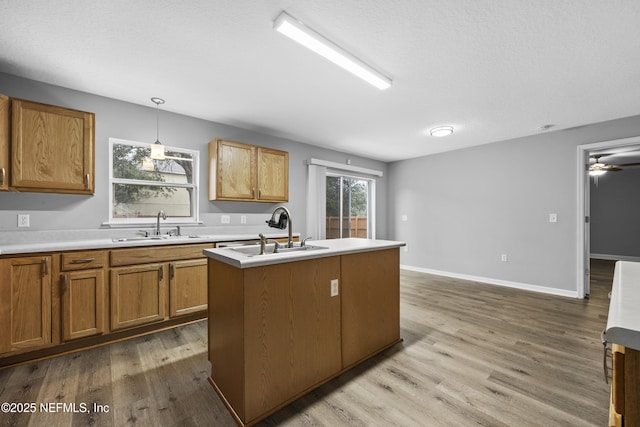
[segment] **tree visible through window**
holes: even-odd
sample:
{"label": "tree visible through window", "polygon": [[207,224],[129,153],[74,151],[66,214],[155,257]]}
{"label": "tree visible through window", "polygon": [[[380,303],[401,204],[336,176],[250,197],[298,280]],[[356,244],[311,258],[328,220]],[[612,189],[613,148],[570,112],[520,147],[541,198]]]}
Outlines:
{"label": "tree visible through window", "polygon": [[177,218],[181,220],[197,220],[197,180],[198,152],[194,151],[167,147],[164,160],[150,160],[150,144],[139,143],[112,139],[110,143],[111,147],[111,205],[110,220],[117,222],[142,222],[138,219],[155,217],[161,209],[171,218]]}
{"label": "tree visible through window", "polygon": [[370,237],[369,204],[369,180],[344,176],[327,175],[326,180],[326,238],[359,237]]}

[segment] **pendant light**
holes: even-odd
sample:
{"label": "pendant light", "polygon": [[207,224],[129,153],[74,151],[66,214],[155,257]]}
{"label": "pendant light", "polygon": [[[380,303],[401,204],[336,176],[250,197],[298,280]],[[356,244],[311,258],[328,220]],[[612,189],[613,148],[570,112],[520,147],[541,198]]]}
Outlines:
{"label": "pendant light", "polygon": [[150,158],[156,160],[165,160],[165,147],[160,143],[159,138],[159,105],[165,103],[164,99],[156,97],[152,97],[151,101],[156,104],[157,118],[157,138],[155,143],[151,145],[151,153]]}

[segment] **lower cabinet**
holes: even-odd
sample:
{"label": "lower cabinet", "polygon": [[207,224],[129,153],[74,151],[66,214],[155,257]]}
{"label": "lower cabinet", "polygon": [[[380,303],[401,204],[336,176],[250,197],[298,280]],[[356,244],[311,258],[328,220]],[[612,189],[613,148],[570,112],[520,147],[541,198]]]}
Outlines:
{"label": "lower cabinet", "polygon": [[337,374],[341,368],[340,335],[340,297],[331,295],[331,281],[340,277],[340,257],[329,257],[309,260],[244,269],[240,269],[216,260],[209,259],[210,284],[209,303],[209,357],[212,365],[211,376],[214,386],[228,404],[237,420],[243,425],[261,418],[312,387]]}
{"label": "lower cabinet", "polygon": [[110,307],[111,327],[112,331],[164,320],[166,316],[165,299],[166,290],[165,286],[165,264],[146,264],[138,266],[115,268],[111,270],[110,281],[110,292],[111,302]]}
{"label": "lower cabinet", "polygon": [[169,305],[170,317],[176,317],[207,310],[207,259],[196,259],[173,262],[169,264],[170,277],[169,288]]}
{"label": "lower cabinet", "polygon": [[50,345],[52,340],[51,326],[52,302],[51,255],[41,256],[8,258],[0,260],[0,322],[2,329],[0,336],[0,353],[16,353],[32,350]]}
{"label": "lower cabinet", "polygon": [[384,250],[358,253],[342,256],[342,278],[341,282],[342,304],[341,310],[342,320],[342,359],[344,368],[351,366],[370,356],[389,344],[400,340],[400,318],[399,249],[388,249]]}
{"label": "lower cabinet", "polygon": [[40,358],[89,347],[201,319],[207,317],[207,262],[202,250],[214,247],[213,243],[184,244],[123,248],[78,250],[34,255],[0,255],[0,367],[13,365]]}
{"label": "lower cabinet", "polygon": [[105,315],[106,309],[106,302],[105,269],[107,261],[107,251],[94,250],[96,251],[87,251],[65,252],[60,255],[60,260],[56,262],[60,271],[60,290],[62,309],[61,329],[63,342],[92,336],[101,335],[107,332]]}
{"label": "lower cabinet", "polygon": [[636,426],[640,425],[640,351],[614,344],[612,346],[612,376],[611,393],[609,417],[609,426],[613,427],[632,426]]}
{"label": "lower cabinet", "polygon": [[105,299],[104,270],[84,270],[65,273],[62,279],[62,339],[65,341],[103,334],[105,330]]}

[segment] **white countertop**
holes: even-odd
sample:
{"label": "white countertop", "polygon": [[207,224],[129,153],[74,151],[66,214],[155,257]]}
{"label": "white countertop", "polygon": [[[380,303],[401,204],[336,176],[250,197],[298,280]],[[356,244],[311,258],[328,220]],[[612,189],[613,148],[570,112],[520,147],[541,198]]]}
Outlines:
{"label": "white countertop", "polygon": [[[257,233],[240,233],[236,234],[223,234],[180,236],[173,236],[160,239],[150,239],[136,240],[135,237],[129,236],[129,240],[121,241],[116,238],[92,238],[72,240],[40,241],[20,243],[19,242],[0,245],[0,255],[24,254],[61,251],[78,250],[103,249],[112,249],[124,247],[151,246],[178,244],[209,243],[230,241],[251,240],[258,239]],[[269,238],[273,239],[287,237],[287,233],[276,233],[264,234]],[[294,236],[299,236],[299,233],[294,233]]]}
{"label": "white countertop", "polygon": [[605,335],[607,341],[637,350],[640,350],[640,262],[617,261],[615,266],[612,290],[607,325]]}
{"label": "white countertop", "polygon": [[307,245],[324,247],[327,249],[321,249],[283,253],[248,256],[241,253],[230,248],[223,248],[207,249],[203,251],[206,256],[239,268],[247,268],[298,261],[331,256],[401,247],[407,245],[403,242],[384,240],[377,240],[357,238],[346,238],[344,239],[314,240],[307,241]]}

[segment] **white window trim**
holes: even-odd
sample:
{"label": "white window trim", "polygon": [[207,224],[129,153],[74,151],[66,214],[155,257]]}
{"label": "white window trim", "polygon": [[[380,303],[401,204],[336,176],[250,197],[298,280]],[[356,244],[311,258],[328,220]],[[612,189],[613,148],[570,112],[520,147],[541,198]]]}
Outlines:
{"label": "white window trim", "polygon": [[[156,225],[156,221],[151,218],[133,218],[119,219],[113,218],[113,184],[121,182],[133,184],[156,185],[161,186],[167,183],[160,183],[156,184],[152,182],[127,179],[114,179],[113,174],[113,144],[119,144],[130,145],[140,147],[150,147],[151,144],[142,142],[113,138],[109,138],[108,173],[109,175],[108,190],[108,222],[102,224],[113,227],[124,226]],[[194,188],[194,198],[193,202],[194,216],[190,219],[169,217],[161,222],[164,224],[197,224],[201,223],[199,216],[199,201],[200,197],[199,190],[199,151],[175,147],[165,146],[166,151],[172,151],[191,154],[195,165],[194,169],[193,184],[188,184],[172,183],[171,187]]]}

